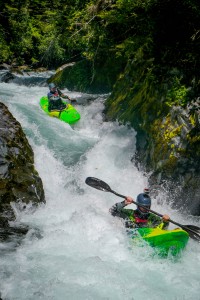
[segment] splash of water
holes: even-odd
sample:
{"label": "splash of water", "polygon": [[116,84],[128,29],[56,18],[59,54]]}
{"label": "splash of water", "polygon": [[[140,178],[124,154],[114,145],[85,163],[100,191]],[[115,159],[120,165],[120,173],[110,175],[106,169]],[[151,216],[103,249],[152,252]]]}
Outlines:
{"label": "splash of water", "polygon": [[[199,299],[199,272],[200,262],[199,245],[191,240],[188,245],[180,260],[175,262],[169,259],[163,260],[156,257],[152,258],[152,250],[147,247],[141,248],[132,246],[121,221],[109,215],[108,211],[111,205],[122,200],[111,194],[93,189],[85,184],[85,178],[91,176],[99,178],[105,181],[117,192],[135,197],[147,184],[147,178],[130,162],[135,150],[135,131],[117,123],[103,122],[102,111],[104,107],[102,96],[85,106],[77,106],[82,118],[73,128],[65,123],[47,116],[39,107],[39,99],[48,91],[43,87],[30,87],[1,83],[1,98],[22,126],[34,151],[35,157],[35,166],[43,181],[47,204],[43,205],[34,213],[30,207],[23,213],[16,211],[17,222],[25,224],[31,228],[22,243],[13,251],[13,242],[0,244],[1,256],[0,290],[2,299],[16,300],[49,299],[63,300],[68,299],[76,300],[131,299],[167,299],[178,300]],[[182,216],[168,207],[163,201],[161,206],[155,199],[152,208],[162,213],[167,211],[173,219],[183,223]],[[78,94],[68,92],[69,96],[76,98]]]}

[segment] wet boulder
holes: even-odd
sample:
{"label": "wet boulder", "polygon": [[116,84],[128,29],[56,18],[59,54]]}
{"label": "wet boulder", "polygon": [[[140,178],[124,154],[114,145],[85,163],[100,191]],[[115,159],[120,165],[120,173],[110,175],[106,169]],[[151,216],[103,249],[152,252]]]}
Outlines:
{"label": "wet boulder", "polygon": [[61,88],[66,88],[69,90],[80,92],[100,94],[105,93],[109,93],[112,89],[117,77],[118,72],[121,70],[121,65],[116,63],[112,61],[112,56],[108,61],[102,64],[96,64],[94,69],[94,64],[87,60],[83,60],[76,62],[72,62],[68,64],[65,64],[56,70],[56,72],[48,81],[47,83],[54,82]]}
{"label": "wet boulder", "polygon": [[3,82],[7,83],[15,79],[15,77],[11,72],[7,71],[6,72],[2,74],[0,78],[1,82]]}
{"label": "wet boulder", "polygon": [[15,220],[15,216],[13,208],[15,206],[23,210],[27,204],[37,207],[39,203],[45,202],[42,181],[34,167],[34,155],[31,147],[22,129],[20,124],[12,115],[4,104],[0,102],[0,229],[9,227],[9,221]]}
{"label": "wet boulder", "polygon": [[9,65],[5,63],[1,64],[0,65],[0,70],[10,70],[10,65]]}

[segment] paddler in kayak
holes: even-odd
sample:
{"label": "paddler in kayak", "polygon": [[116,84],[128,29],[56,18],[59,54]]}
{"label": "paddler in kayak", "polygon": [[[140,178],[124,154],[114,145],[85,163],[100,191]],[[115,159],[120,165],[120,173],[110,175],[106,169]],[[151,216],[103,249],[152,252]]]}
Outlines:
{"label": "paddler in kayak", "polygon": [[[134,199],[129,196],[123,201],[115,204],[109,210],[112,215],[115,216],[122,218],[125,220],[125,227],[130,228],[136,228],[147,227],[152,228],[156,227],[162,223],[163,223],[163,229],[167,229],[167,228],[169,224],[169,219],[170,219],[168,215],[163,215],[163,217],[161,218],[153,214],[148,211],[151,207],[151,199],[149,195],[149,190],[145,188],[144,193],[140,193],[136,198],[137,208],[136,210],[130,209],[125,209],[126,206],[133,203]],[[145,206],[147,209],[144,208],[139,205]]]}
{"label": "paddler in kayak", "polygon": [[54,111],[61,111],[67,107],[67,106],[68,105],[63,103],[61,98],[67,99],[71,101],[71,100],[68,96],[64,94],[58,89],[54,83],[50,83],[49,86],[49,90],[50,90],[47,95],[49,103],[48,108],[49,112]]}

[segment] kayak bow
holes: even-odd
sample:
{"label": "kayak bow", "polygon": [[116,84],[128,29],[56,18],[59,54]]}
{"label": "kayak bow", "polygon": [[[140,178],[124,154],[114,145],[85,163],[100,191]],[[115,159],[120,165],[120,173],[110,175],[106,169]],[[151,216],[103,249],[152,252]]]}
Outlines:
{"label": "kayak bow", "polygon": [[[78,111],[70,104],[68,104],[66,109],[62,110],[61,112],[59,111],[53,111],[49,112],[48,107],[48,98],[44,96],[40,100],[40,105],[44,112],[45,111],[49,116],[58,118],[63,121],[67,123],[72,124],[76,123],[80,118],[80,115]],[[67,103],[63,101],[64,105],[65,104]]]}
{"label": "kayak bow", "polygon": [[133,235],[133,240],[136,238],[142,239],[144,241],[156,250],[156,252],[161,256],[167,256],[169,253],[173,256],[177,256],[186,246],[188,242],[189,238],[189,234],[185,231],[179,228],[178,228],[171,230],[163,230],[162,227],[163,223],[158,226],[159,227],[153,228],[138,228],[137,231],[140,235]]}

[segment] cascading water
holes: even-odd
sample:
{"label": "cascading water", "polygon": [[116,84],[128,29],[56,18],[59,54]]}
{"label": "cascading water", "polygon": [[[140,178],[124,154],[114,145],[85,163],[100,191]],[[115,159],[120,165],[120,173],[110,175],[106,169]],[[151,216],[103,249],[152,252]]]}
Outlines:
{"label": "cascading water", "polygon": [[[135,150],[135,134],[134,130],[116,123],[103,122],[102,113],[104,100],[101,96],[86,105],[77,105],[77,109],[81,115],[81,120],[72,127],[65,123],[48,116],[40,109],[39,99],[47,93],[47,87],[17,85],[13,83],[0,83],[1,91],[0,100],[5,103],[13,115],[21,124],[33,149],[35,157],[35,166],[43,182],[46,198],[46,204],[41,206],[37,211],[33,212],[30,206],[22,214],[15,206],[16,222],[27,225],[31,228],[19,246],[15,250],[12,241],[0,244],[1,255],[0,290],[2,300],[31,300],[36,299],[51,300],[102,300],[109,299],[118,300],[125,299],[130,300],[139,299],[158,300],[162,299],[179,300],[200,299],[199,291],[200,245],[191,239],[181,258],[177,260],[152,257],[151,249],[147,247],[140,248],[132,245],[126,234],[125,229],[121,221],[111,216],[108,211],[113,204],[122,200],[114,195],[93,189],[85,184],[86,177],[91,176],[99,178],[108,183],[112,189],[122,194],[129,195],[135,198],[147,184],[147,178],[130,162]],[[184,216],[173,210],[162,200],[162,205],[154,198],[152,208],[161,213],[168,213],[171,218],[182,224],[192,224],[192,219],[186,221]],[[64,91],[72,98],[80,98],[81,94]],[[198,226],[199,221],[195,219]]]}

